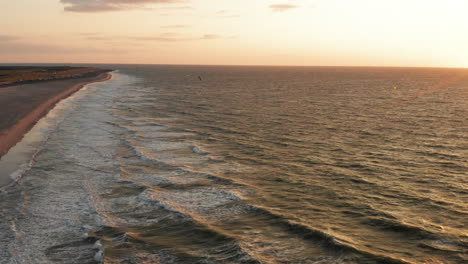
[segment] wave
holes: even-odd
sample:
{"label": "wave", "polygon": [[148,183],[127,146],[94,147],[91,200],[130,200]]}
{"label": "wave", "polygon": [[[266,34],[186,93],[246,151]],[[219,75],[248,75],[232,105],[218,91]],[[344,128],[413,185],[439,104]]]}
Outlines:
{"label": "wave", "polygon": [[[391,256],[387,256],[368,250],[366,250],[343,239],[323,231],[312,228],[301,223],[290,220],[279,214],[274,213],[262,207],[254,206],[252,210],[261,214],[266,215],[275,220],[273,224],[279,225],[295,235],[302,237],[303,239],[312,240],[322,245],[325,250],[331,250],[335,252],[335,254],[357,254],[363,257],[368,258],[367,261],[374,261],[377,263],[402,264],[410,264],[411,262]],[[366,261],[362,259],[361,261]]]}
{"label": "wave", "polygon": [[[120,182],[116,185],[110,185],[109,188],[114,190],[101,197],[109,201],[113,201],[121,204],[119,211],[107,211],[103,216],[112,219],[115,224],[116,219],[121,219],[118,225],[100,227],[89,233],[89,237],[99,240],[104,247],[104,252],[112,252],[108,255],[104,253],[104,259],[111,257],[116,253],[131,256],[138,260],[137,251],[150,251],[156,254],[162,254],[168,249],[177,260],[173,263],[191,263],[203,260],[215,263],[222,261],[229,263],[261,263],[242,249],[235,237],[230,236],[222,231],[197,220],[185,212],[178,210],[170,205],[159,200],[155,200],[153,191],[146,186],[133,182]],[[128,212],[125,207],[134,208]],[[120,248],[126,248],[125,252],[121,252]]]}
{"label": "wave", "polygon": [[[361,249],[342,239],[320,230],[314,229],[310,227],[287,219],[281,215],[273,213],[267,209],[249,204],[246,201],[238,200],[237,204],[242,201],[245,213],[246,212],[254,213],[258,215],[262,215],[262,217],[267,216],[270,220],[257,220],[263,221],[269,225],[279,226],[292,235],[301,237],[306,240],[311,240],[322,246],[324,250],[333,251],[334,255],[347,254],[357,254],[377,263],[409,263],[409,262],[396,258],[379,254],[368,250]],[[175,205],[175,207],[163,202],[160,200],[155,200],[151,196],[145,195],[151,202],[156,203],[161,206],[170,213],[180,215],[184,218],[188,217],[199,225],[204,222],[203,217],[196,214],[187,212]],[[187,188],[197,188],[201,185],[189,185],[163,184],[157,187],[166,189],[167,188],[171,189],[184,190]],[[167,200],[172,204],[177,204],[177,200]],[[186,173],[194,173],[184,170],[180,170]],[[205,228],[211,229],[212,227],[205,225]],[[212,177],[212,175],[205,175],[204,176]],[[133,173],[127,172],[130,176]],[[166,230],[170,233],[172,231]]]}
{"label": "wave", "polygon": [[202,155],[206,155],[210,153],[208,152],[203,150],[199,147],[195,146],[192,146],[192,151],[197,154]]}

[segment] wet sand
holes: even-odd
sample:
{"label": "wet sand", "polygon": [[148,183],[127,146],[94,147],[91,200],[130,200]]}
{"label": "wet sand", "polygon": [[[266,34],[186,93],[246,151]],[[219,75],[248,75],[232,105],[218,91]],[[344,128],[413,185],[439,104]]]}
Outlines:
{"label": "wet sand", "polygon": [[108,80],[111,76],[108,72],[101,71],[79,78],[74,78],[61,80],[30,82],[26,84],[20,84],[0,87],[0,158],[7,153],[9,149],[16,145],[23,137],[34,125],[37,121],[47,114],[59,101],[71,95],[83,87],[87,84]]}

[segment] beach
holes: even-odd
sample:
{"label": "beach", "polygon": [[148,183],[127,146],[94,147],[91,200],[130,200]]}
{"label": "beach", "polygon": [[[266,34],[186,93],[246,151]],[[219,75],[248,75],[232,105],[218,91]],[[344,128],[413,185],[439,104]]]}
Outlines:
{"label": "beach", "polygon": [[81,75],[66,77],[54,80],[40,80],[30,79],[25,82],[16,82],[8,84],[2,84],[0,87],[0,158],[7,153],[9,149],[19,142],[26,133],[33,127],[36,122],[44,116],[61,100],[71,95],[82,88],[87,84],[108,80],[111,76],[107,70],[97,69],[91,72],[87,72]]}

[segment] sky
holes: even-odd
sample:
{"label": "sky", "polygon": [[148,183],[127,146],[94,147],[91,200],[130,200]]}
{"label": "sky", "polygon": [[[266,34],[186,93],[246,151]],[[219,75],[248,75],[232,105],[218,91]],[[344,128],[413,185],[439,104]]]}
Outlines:
{"label": "sky", "polygon": [[358,66],[468,67],[468,1],[464,0],[0,0],[0,63],[124,63],[149,64],[264,65]]}

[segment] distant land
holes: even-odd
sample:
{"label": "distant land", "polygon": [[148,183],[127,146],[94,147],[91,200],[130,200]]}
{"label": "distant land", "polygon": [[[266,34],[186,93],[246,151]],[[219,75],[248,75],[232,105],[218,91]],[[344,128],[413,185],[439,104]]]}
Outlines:
{"label": "distant land", "polygon": [[82,67],[60,66],[51,66],[47,67],[41,66],[0,66],[0,87],[6,87],[15,84],[34,83],[48,81],[69,79],[72,78],[79,78],[95,76],[104,72],[108,72],[111,70],[91,67]]}

